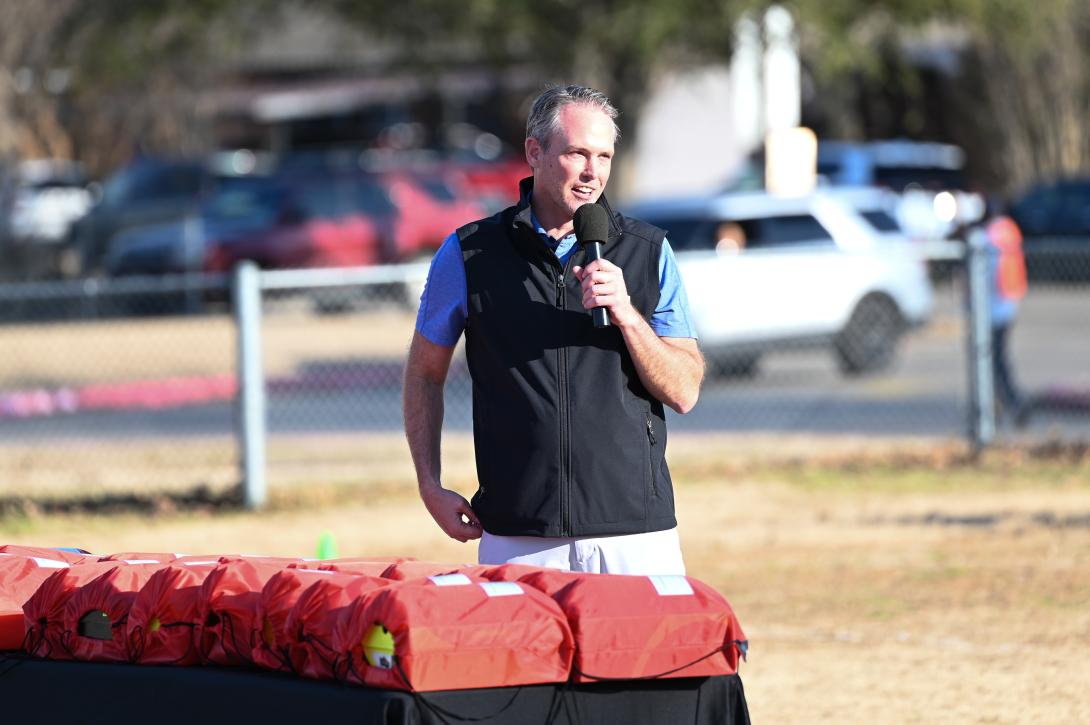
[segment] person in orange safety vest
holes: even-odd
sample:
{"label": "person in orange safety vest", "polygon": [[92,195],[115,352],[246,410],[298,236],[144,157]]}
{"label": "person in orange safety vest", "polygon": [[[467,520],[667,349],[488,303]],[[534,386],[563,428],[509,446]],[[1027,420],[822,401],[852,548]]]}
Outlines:
{"label": "person in orange safety vest", "polygon": [[985,235],[988,252],[989,292],[989,314],[992,330],[992,362],[996,404],[1000,414],[1011,416],[1018,425],[1027,423],[1029,408],[1013,377],[1008,352],[1009,337],[1020,303],[1027,291],[1027,276],[1022,244],[1023,240],[1021,231],[1014,220],[1002,213],[992,213],[975,233]]}

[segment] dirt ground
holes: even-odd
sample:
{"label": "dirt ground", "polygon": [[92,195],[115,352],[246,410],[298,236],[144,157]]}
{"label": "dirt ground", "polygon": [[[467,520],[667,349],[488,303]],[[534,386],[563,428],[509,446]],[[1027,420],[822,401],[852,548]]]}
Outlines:
{"label": "dirt ground", "polygon": [[[797,454],[766,458],[762,447],[775,448],[775,441],[728,442],[678,436],[672,447],[682,539],[690,574],[713,584],[731,600],[750,639],[750,658],[741,669],[753,720],[762,723],[989,723],[1090,721],[1090,669],[1084,664],[1090,648],[1090,455],[1085,448],[997,452],[973,463],[953,446],[903,445],[863,457],[825,445],[795,441]],[[369,453],[388,466],[364,482],[278,487],[269,511],[255,515],[235,510],[160,510],[156,515],[11,513],[0,519],[0,539],[10,543],[81,546],[97,552],[135,550],[313,555],[321,532],[334,533],[342,556],[395,554],[448,562],[472,562],[476,548],[445,539],[423,511],[403,470],[403,449],[391,439]],[[463,441],[455,441],[447,479],[468,494],[473,472]]]}

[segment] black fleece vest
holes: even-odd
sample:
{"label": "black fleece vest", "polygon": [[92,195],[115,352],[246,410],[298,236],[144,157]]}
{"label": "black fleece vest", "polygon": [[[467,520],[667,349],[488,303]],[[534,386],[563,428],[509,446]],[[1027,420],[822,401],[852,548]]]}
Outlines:
{"label": "black fleece vest", "polygon": [[[676,527],[671,479],[665,460],[666,430],[663,407],[642,385],[618,328],[595,329],[581,303],[582,290],[570,268],[586,264],[584,251],[578,248],[563,267],[532,226],[528,201],[532,180],[524,180],[520,204],[458,230],[466,273],[468,309],[466,353],[473,384],[474,437],[479,488],[471,503],[485,530],[496,535],[550,536],[592,536],[649,532]],[[599,201],[609,213],[611,229],[602,255],[623,269],[626,286],[635,307],[649,320],[659,300],[658,267],[664,231],[613,212],[603,196]]]}

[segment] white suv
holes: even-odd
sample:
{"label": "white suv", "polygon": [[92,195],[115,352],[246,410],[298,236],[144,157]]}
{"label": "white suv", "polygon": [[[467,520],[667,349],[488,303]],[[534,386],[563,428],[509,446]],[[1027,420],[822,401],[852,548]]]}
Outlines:
{"label": "white suv", "polygon": [[931,312],[932,292],[923,257],[914,244],[900,231],[890,212],[897,200],[894,194],[873,188],[835,188],[800,197],[779,197],[757,192],[643,203],[630,209],[631,215],[666,229],[685,284],[701,345],[714,369],[730,374],[752,374],[762,353],[799,345],[830,345],[844,374],[856,374],[880,369],[891,361],[901,334],[909,327],[927,322]]}

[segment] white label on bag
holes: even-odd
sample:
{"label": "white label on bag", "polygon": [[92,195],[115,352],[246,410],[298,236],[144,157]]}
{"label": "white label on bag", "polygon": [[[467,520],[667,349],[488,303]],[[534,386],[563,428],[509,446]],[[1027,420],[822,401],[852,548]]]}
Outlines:
{"label": "white label on bag", "polygon": [[190,560],[188,561],[173,562],[173,564],[178,564],[186,566],[213,565],[218,565],[220,562],[217,560]]}
{"label": "white label on bag", "polygon": [[489,597],[496,597],[520,595],[524,593],[520,585],[515,582],[489,582],[481,584],[481,587]]}
{"label": "white label on bag", "polygon": [[660,596],[693,596],[694,592],[688,580],[685,576],[677,575],[652,575],[648,577]]}
{"label": "white label on bag", "polygon": [[470,585],[472,582],[465,574],[447,574],[428,577],[436,586],[455,586]]}
{"label": "white label on bag", "polygon": [[57,569],[70,568],[69,564],[65,562],[50,559],[35,557],[30,557],[40,568],[50,568]]}

